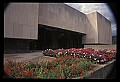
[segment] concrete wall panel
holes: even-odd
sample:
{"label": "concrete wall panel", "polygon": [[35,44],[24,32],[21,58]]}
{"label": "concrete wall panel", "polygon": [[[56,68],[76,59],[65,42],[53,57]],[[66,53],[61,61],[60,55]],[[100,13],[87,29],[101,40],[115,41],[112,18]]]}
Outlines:
{"label": "concrete wall panel", "polygon": [[94,13],[87,14],[87,27],[86,31],[87,29],[86,36],[82,37],[85,38],[83,40],[83,44],[112,44],[112,38],[111,25],[110,21],[106,19],[106,18],[97,12],[92,12]]}
{"label": "concrete wall panel", "polygon": [[31,25],[30,34],[30,38],[33,39],[37,39],[38,35],[38,27],[32,27]]}
{"label": "concrete wall panel", "polygon": [[4,13],[4,37],[16,38],[31,39],[37,39],[38,37],[38,24],[41,24],[55,27],[59,28],[73,31],[85,34],[87,34],[82,37],[83,39],[82,43],[85,44],[111,44],[112,42],[112,37],[111,26],[110,21],[109,21],[98,13],[96,12],[91,13],[86,15],[71,7],[65,4],[61,3],[10,3],[10,4]]}
{"label": "concrete wall panel", "polygon": [[113,44],[109,45],[84,45],[84,48],[92,48],[96,50],[109,49],[107,50],[117,49],[117,48],[116,44]]}
{"label": "concrete wall panel", "polygon": [[98,43],[98,36],[97,23],[97,19],[96,12],[92,12],[94,13],[87,14],[87,20],[86,18],[87,23],[86,26],[87,24],[87,28],[86,31],[87,29],[86,34],[84,41],[82,42],[85,44],[89,44]]}
{"label": "concrete wall panel", "polygon": [[11,8],[10,9],[10,21],[8,22],[14,23],[18,23],[18,19],[19,21],[18,17],[20,16],[19,12],[20,13],[17,9]]}
{"label": "concrete wall panel", "polygon": [[24,34],[23,38],[27,39],[31,38],[30,35],[30,27],[26,25],[23,25],[23,36]]}
{"label": "concrete wall panel", "polygon": [[[86,26],[85,22],[87,21],[83,21],[86,19],[86,15],[80,12],[65,4],[61,3],[50,3],[44,4],[46,3],[40,3],[39,6],[39,24],[47,25],[59,28],[64,29],[75,31],[82,33],[86,33],[86,28],[85,24]],[[81,19],[81,22],[78,22],[78,16],[80,21]]]}
{"label": "concrete wall panel", "polygon": [[27,25],[28,21],[28,13],[24,12],[20,12],[19,20],[19,24],[22,24]]}
{"label": "concrete wall panel", "polygon": [[97,18],[98,24],[97,28],[98,26],[98,39],[99,43],[104,44],[112,44],[112,34],[111,25],[110,21],[101,15],[102,14],[97,13]]}
{"label": "concrete wall panel", "polygon": [[34,26],[37,26],[38,28],[38,15],[34,15]]}
{"label": "concrete wall panel", "polygon": [[28,25],[33,26],[34,26],[34,16],[33,18],[34,15],[30,13],[28,13]]}
{"label": "concrete wall panel", "polygon": [[13,35],[13,24],[8,22],[5,22],[4,31],[4,36],[8,37],[12,37]]}
{"label": "concrete wall panel", "polygon": [[4,15],[4,19],[5,21],[9,21],[10,17],[10,8],[5,8],[7,9],[3,12],[5,12]]}
{"label": "concrete wall panel", "polygon": [[14,35],[13,36],[17,38],[22,38],[23,36],[23,25],[21,24],[14,24],[13,29],[14,27],[13,32]]}
{"label": "concrete wall panel", "polygon": [[[5,12],[4,13],[4,21],[5,27],[4,25],[4,30],[5,34],[4,32],[4,37],[8,37],[10,36],[10,38],[19,38],[23,39],[21,38],[26,39],[37,39],[38,37],[37,38],[38,24],[38,13],[39,3],[10,3],[7,8]],[[11,25],[15,25],[13,27],[15,28],[12,28],[12,26],[8,26],[10,25],[6,23],[7,22],[11,23]],[[31,31],[33,35],[30,35]],[[31,29],[31,28],[35,28],[36,29]],[[10,35],[8,35],[9,33]],[[33,33],[34,32],[36,33]]]}

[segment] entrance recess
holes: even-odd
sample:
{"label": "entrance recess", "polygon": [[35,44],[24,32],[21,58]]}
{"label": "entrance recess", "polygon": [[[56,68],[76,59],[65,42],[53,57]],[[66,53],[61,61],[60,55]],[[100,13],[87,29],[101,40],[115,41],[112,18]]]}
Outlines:
{"label": "entrance recess", "polygon": [[[82,42],[82,35],[84,34],[80,33],[71,31],[58,28],[48,26],[42,25],[39,24],[38,31],[38,40],[36,41],[31,42],[30,45],[33,44],[35,44],[36,49],[41,50],[48,49],[52,49],[65,48],[63,49],[72,48],[79,48],[83,47]],[[35,45],[32,45],[30,49],[34,49],[32,47]]]}

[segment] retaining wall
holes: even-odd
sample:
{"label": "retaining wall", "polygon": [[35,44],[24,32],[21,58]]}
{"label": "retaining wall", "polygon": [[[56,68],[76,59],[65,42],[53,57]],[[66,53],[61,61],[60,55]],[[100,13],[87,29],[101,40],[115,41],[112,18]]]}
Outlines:
{"label": "retaining wall", "polygon": [[95,69],[93,73],[93,74],[90,79],[107,79],[113,70],[114,66],[115,66],[115,62],[116,60],[115,59],[111,61],[106,64],[98,66],[99,67]]}
{"label": "retaining wall", "polygon": [[111,44],[113,45],[84,45],[84,48],[92,48],[96,50],[102,49],[106,49],[111,50],[112,49],[116,49],[117,45],[115,44]]}
{"label": "retaining wall", "polygon": [[[108,62],[109,62],[103,65],[99,65],[92,70],[87,72],[87,74],[90,73],[92,71],[93,72],[92,75],[90,77],[85,77],[84,75],[83,77],[87,78],[87,79],[108,79],[109,78],[109,79],[112,79],[117,77],[111,77],[110,74],[113,73],[113,68],[115,71],[114,72],[116,72],[116,69],[114,69],[114,67],[117,65],[115,63],[116,62],[116,59],[113,59],[113,60]],[[77,77],[77,78],[72,78],[72,79],[80,79],[80,77]],[[115,73],[116,74],[116,73]]]}

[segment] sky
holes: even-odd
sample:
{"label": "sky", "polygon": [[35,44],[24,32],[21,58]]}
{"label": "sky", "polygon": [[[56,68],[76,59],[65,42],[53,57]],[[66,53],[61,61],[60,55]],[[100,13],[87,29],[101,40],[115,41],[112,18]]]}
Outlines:
{"label": "sky", "polygon": [[86,14],[96,11],[98,12],[106,18],[111,21],[112,37],[113,36],[117,34],[116,30],[117,32],[117,27],[116,20],[113,13],[112,12],[112,11],[108,5],[106,4],[108,3],[64,3],[76,9],[85,14]]}

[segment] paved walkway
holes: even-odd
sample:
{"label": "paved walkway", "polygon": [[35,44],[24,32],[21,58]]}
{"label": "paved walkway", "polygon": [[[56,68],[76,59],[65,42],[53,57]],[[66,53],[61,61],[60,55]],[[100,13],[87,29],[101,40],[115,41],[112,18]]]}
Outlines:
{"label": "paved walkway", "polygon": [[23,53],[9,54],[4,54],[4,61],[5,63],[6,59],[11,59],[17,61],[15,62],[23,61],[27,61],[32,60],[36,61],[40,60],[38,61],[43,61],[51,59],[53,59],[53,57],[44,56],[41,51],[37,52],[27,53]]}

